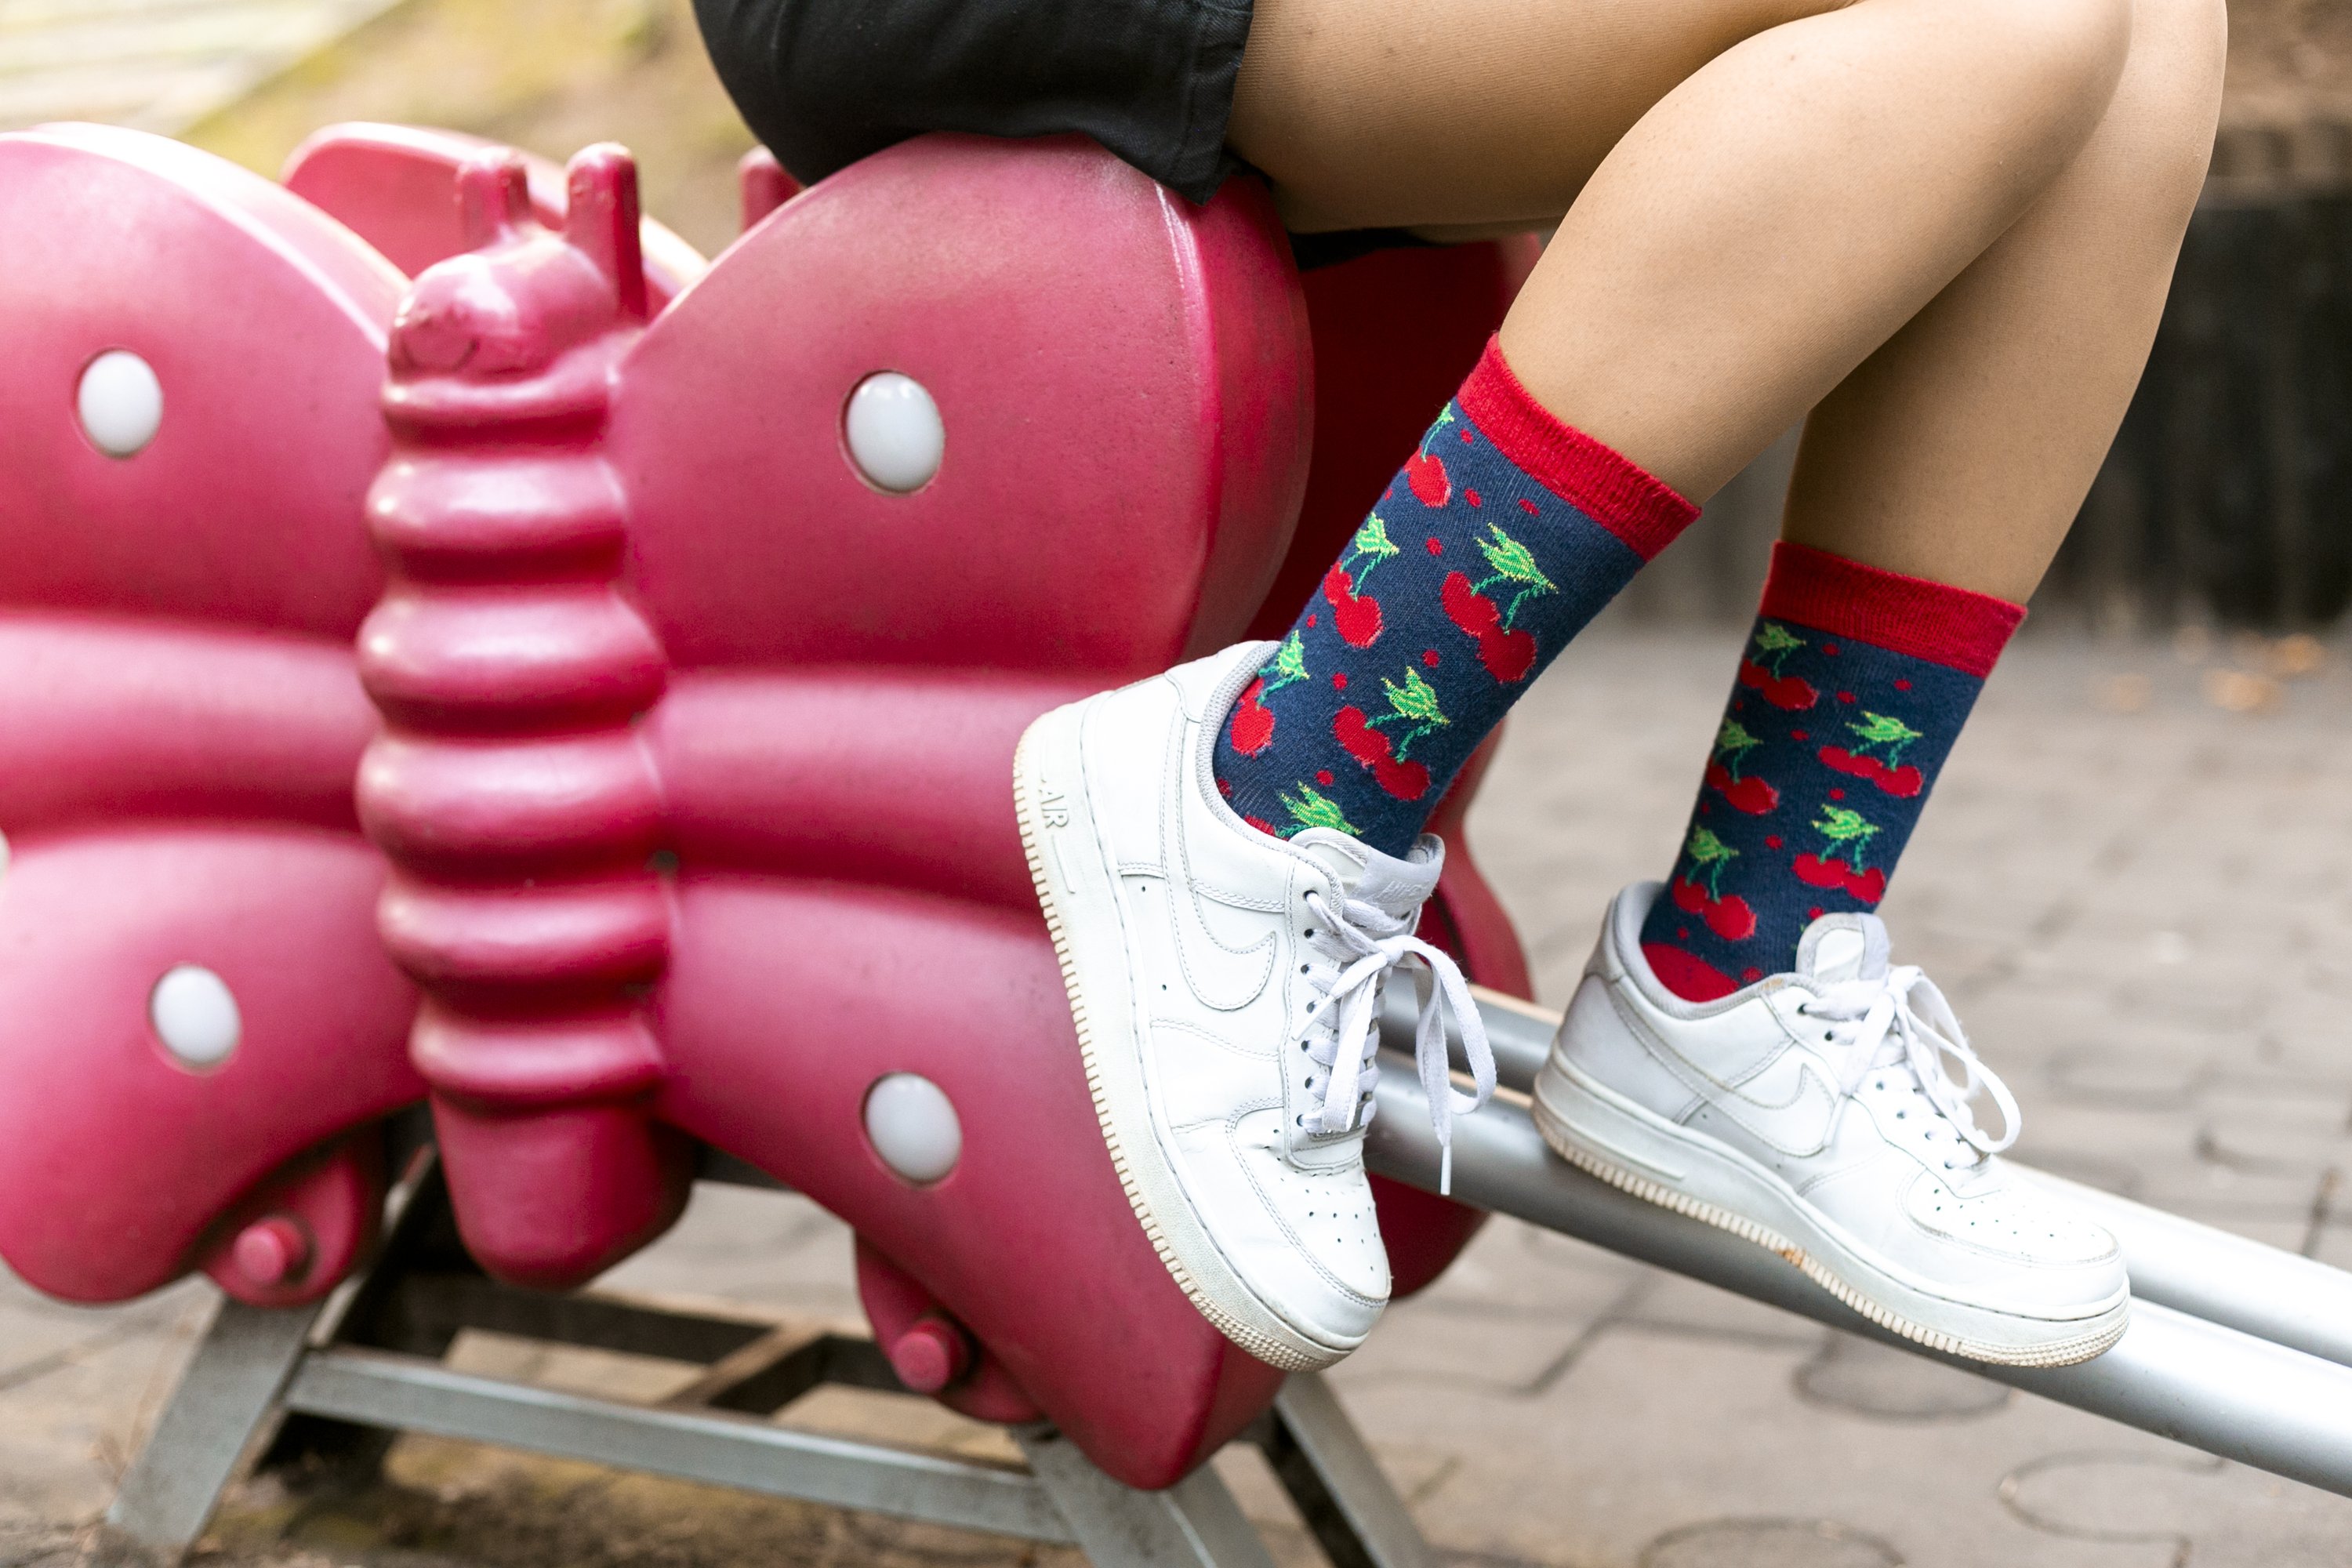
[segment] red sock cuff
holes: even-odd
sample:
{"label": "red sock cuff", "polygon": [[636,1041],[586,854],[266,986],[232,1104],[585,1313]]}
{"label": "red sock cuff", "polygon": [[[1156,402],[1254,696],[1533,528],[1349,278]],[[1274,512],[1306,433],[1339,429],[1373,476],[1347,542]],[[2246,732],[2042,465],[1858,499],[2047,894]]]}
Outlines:
{"label": "red sock cuff", "polygon": [[1516,467],[1615,535],[1646,562],[1655,556],[1697,515],[1697,508],[1637,464],[1567,425],[1536,401],[1504,360],[1496,339],[1491,337],[1478,363],[1461,389],[1457,400],[1474,423]]}
{"label": "red sock cuff", "polygon": [[1989,595],[1889,571],[1786,541],[1776,543],[1759,614],[1960,670],[1982,679],[1990,674],[2009,638],[2026,616],[2025,607]]}

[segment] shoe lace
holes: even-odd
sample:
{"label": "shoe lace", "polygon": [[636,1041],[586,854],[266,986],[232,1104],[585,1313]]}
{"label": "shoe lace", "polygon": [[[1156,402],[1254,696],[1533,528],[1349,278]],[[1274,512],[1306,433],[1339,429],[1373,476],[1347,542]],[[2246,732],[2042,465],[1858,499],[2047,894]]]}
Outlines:
{"label": "shoe lace", "polygon": [[[1977,1056],[1941,991],[1915,965],[1897,965],[1880,977],[1841,981],[1825,986],[1798,1012],[1832,1024],[1832,1041],[1847,1051],[1843,1091],[1851,1096],[1869,1074],[1890,1068],[1906,1068],[1934,1110],[1979,1158],[1996,1155],[2014,1144],[2021,1129],[2021,1111],[2013,1095],[2000,1077]],[[2002,1131],[1997,1139],[1978,1125],[1969,1103],[1981,1088],[2000,1113]],[[1946,1169],[1958,1169],[1964,1163],[1947,1158]]]}
{"label": "shoe lace", "polygon": [[[1336,910],[1318,891],[1309,889],[1306,900],[1319,921],[1308,944],[1336,963],[1310,974],[1320,989],[1292,1037],[1318,1070],[1308,1078],[1309,1106],[1300,1123],[1318,1134],[1340,1133],[1370,1124],[1378,1075],[1379,1007],[1386,977],[1409,961],[1418,961],[1414,1058],[1440,1150],[1440,1194],[1450,1194],[1452,1116],[1475,1111],[1492,1099],[1496,1069],[1481,1016],[1460,968],[1449,954],[1413,935],[1412,922],[1364,900],[1345,898]],[[1455,1018],[1474,1079],[1475,1092],[1465,1095],[1453,1087],[1443,1011],[1449,1007]]]}

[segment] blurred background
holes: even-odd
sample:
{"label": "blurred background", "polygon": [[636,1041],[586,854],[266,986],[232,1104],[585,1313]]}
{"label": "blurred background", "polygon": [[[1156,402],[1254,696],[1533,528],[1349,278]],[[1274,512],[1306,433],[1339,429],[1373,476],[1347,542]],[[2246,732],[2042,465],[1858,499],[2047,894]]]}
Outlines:
{"label": "blurred background", "polygon": [[[2263,634],[2265,642],[2330,628],[2352,602],[2352,0],[2231,0],[2233,35],[2223,133],[2147,378],[2081,521],[2036,605],[2036,626],[2106,633]],[[704,58],[688,0],[0,0],[0,130],[56,119],[100,120],[177,136],[269,174],[312,129],[342,119],[386,120],[467,130],[560,159],[593,140],[621,140],[640,158],[646,209],[710,253],[736,232],[735,160],[752,143]],[[1628,619],[1745,623],[1760,579],[1792,450],[1786,440],[1733,484],[1626,597]]]}

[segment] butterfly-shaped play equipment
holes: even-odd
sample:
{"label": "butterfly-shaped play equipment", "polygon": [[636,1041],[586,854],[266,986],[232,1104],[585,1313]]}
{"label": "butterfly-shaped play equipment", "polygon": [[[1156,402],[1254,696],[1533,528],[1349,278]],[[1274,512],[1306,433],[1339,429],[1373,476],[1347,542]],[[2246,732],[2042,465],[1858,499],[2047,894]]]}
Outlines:
{"label": "butterfly-shaped play equipment", "polygon": [[[923,138],[797,193],[772,163],[751,169],[747,233],[710,264],[640,216],[627,155],[592,148],[563,172],[447,134],[352,126],[314,139],[278,185],[166,140],[72,125],[0,138],[0,1257],[38,1289],[80,1302],[122,1300],[200,1268],[247,1303],[312,1301],[364,1263],[386,1187],[385,1119],[425,1100],[467,1246],[493,1275],[536,1288],[577,1286],[659,1235],[680,1211],[703,1148],[750,1162],[848,1221],[875,1331],[908,1382],[983,1419],[1049,1418],[1111,1475],[1143,1488],[1171,1483],[1263,1409],[1280,1380],[1201,1320],[1156,1259],[1105,1153],[1010,807],[1013,744],[1044,709],[1286,623],[1501,313],[1527,258],[1499,247],[1387,252],[1299,278],[1265,193],[1244,179],[1194,207],[1085,142]],[[1430,926],[1487,985],[1526,991],[1513,932],[1457,841]],[[1477,1223],[1473,1212],[1384,1184],[1382,1212],[1402,1289],[1433,1279]],[[1457,838],[1466,782],[1436,824]]]}

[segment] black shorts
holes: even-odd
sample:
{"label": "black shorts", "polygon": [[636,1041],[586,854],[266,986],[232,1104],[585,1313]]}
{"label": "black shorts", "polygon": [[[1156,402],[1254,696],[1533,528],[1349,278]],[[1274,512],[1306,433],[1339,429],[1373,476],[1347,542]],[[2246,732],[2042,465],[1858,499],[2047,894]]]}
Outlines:
{"label": "black shorts", "polygon": [[811,183],[897,142],[929,132],[955,131],[1013,137],[1075,132],[1090,135],[1125,161],[1195,202],[1206,202],[1236,163],[1223,146],[1234,85],[1252,16],[1251,0],[695,0],[697,16],[719,77],[750,126],[796,179]]}

